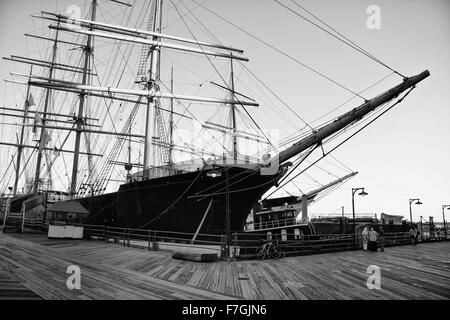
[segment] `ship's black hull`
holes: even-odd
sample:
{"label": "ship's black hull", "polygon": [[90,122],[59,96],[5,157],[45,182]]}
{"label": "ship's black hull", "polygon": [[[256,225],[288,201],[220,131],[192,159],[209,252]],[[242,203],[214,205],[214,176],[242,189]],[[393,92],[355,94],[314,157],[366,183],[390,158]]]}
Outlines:
{"label": "ship's black hull", "polygon": [[235,167],[228,167],[227,172],[221,169],[221,176],[213,178],[209,175],[214,169],[181,174],[138,182],[134,182],[122,185],[118,192],[98,196],[76,199],[91,213],[85,223],[89,224],[131,228],[192,233],[196,232],[211,202],[211,206],[199,231],[200,234],[226,234],[226,181],[228,175],[230,219],[230,232],[242,232],[247,217],[251,209],[264,193],[277,183],[284,171],[282,167],[276,175],[261,175],[260,170]]}

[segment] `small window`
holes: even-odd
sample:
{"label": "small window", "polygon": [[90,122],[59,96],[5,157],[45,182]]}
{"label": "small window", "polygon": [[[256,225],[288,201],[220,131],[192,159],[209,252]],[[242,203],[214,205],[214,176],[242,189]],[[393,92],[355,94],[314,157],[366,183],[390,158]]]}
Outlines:
{"label": "small window", "polygon": [[281,240],[283,241],[287,241],[287,233],[286,229],[282,229],[281,232]]}

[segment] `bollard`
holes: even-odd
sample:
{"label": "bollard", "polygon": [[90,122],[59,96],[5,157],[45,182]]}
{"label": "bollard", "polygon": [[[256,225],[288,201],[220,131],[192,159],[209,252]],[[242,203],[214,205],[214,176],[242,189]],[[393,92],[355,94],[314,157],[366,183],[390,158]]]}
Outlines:
{"label": "bollard", "polygon": [[151,251],[152,235],[152,231],[150,230],[148,230],[148,251]]}
{"label": "bollard", "polygon": [[227,256],[226,248],[226,244],[225,235],[221,235],[220,237],[220,241],[221,245],[220,244],[221,249],[221,253],[220,254],[222,260],[225,260]]}
{"label": "bollard", "polygon": [[239,253],[237,249],[238,247],[238,234],[236,233],[233,234],[233,238],[232,242],[233,244],[232,253],[232,257],[231,255],[232,260],[236,260],[236,258]]}

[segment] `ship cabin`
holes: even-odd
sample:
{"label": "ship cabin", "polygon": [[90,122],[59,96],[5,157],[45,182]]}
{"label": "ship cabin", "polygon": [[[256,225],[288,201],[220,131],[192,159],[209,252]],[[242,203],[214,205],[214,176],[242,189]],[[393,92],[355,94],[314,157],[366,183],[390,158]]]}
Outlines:
{"label": "ship cabin", "polygon": [[303,235],[312,234],[313,231],[307,221],[302,221],[297,218],[302,209],[302,205],[301,198],[293,196],[280,198],[264,200],[252,210],[253,222],[247,226],[245,231],[260,235],[268,240],[277,240],[284,241],[301,239]]}
{"label": "ship cabin", "polygon": [[51,205],[56,203],[66,201],[70,199],[71,198],[69,193],[64,191],[56,190],[46,190],[45,192],[47,195],[47,205]]}

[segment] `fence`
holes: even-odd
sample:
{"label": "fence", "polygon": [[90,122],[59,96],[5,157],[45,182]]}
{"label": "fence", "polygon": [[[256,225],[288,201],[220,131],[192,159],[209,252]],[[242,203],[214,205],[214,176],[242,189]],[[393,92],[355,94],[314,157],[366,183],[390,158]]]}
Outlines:
{"label": "fence", "polygon": [[146,248],[150,250],[166,249],[171,250],[191,251],[195,249],[206,252],[212,252],[217,253],[220,257],[222,254],[222,249],[225,242],[225,237],[220,235],[198,234],[168,231],[150,230],[127,228],[120,228],[107,226],[89,225],[83,225],[84,229],[84,236],[87,238],[94,238],[109,242],[121,243],[125,246]]}
{"label": "fence", "polygon": [[[84,238],[93,239],[121,244],[128,247],[136,247],[151,250],[163,249],[212,253],[217,253],[220,258],[226,258],[226,235],[196,234],[179,232],[125,228],[95,225],[79,225],[84,227]],[[324,234],[322,235],[294,235],[295,240],[281,241],[274,236],[274,240],[278,240],[281,247],[287,256],[309,255],[314,254],[358,250],[362,249],[362,240],[360,235],[356,236],[352,234]],[[256,251],[267,239],[267,234],[249,233],[233,233],[230,241],[229,252],[229,257],[236,259],[252,259],[256,257]],[[383,239],[384,247],[406,245],[411,243],[408,231],[396,233],[386,233]],[[29,228],[47,230],[47,226],[40,220],[33,220],[25,219],[25,226]],[[427,238],[421,238],[421,242],[446,241],[444,233]],[[446,239],[450,239],[450,232]]]}
{"label": "fence", "polygon": [[[295,240],[283,241],[275,238],[272,240],[278,240],[281,247],[287,256],[294,256],[345,251],[358,250],[362,249],[362,239],[359,234],[355,240],[355,234],[324,234],[322,235],[307,235]],[[241,233],[233,233],[232,247],[235,253],[235,257],[239,259],[251,259],[256,257],[256,251],[263,243],[267,241],[267,234]],[[383,241],[384,247],[398,246],[411,244],[409,232],[401,232],[397,233],[385,233],[384,237],[380,238],[378,242]],[[446,240],[444,235],[443,237],[424,238],[418,239],[424,242],[442,241]],[[298,235],[289,235],[293,237]]]}

